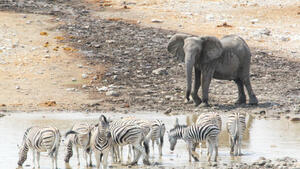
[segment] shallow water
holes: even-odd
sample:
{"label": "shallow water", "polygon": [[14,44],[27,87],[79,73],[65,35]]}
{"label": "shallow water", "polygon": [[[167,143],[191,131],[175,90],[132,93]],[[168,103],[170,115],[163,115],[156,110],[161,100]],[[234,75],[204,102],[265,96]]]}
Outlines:
{"label": "shallow water", "polygon": [[[242,150],[243,156],[233,158],[229,155],[228,140],[228,134],[224,131],[220,134],[219,143],[219,153],[218,164],[228,163],[243,162],[247,163],[255,161],[262,156],[273,159],[289,156],[300,160],[300,123],[293,123],[286,119],[276,120],[261,120],[248,118],[248,129],[244,137]],[[11,169],[17,167],[18,155],[18,151],[17,144],[21,144],[22,138],[25,130],[29,127],[35,125],[45,126],[52,125],[60,129],[62,136],[75,122],[87,122],[94,123],[98,120],[99,114],[94,113],[90,114],[78,113],[16,113],[0,118],[0,169]],[[205,149],[199,162],[188,162],[188,155],[184,141],[180,140],[177,144],[174,152],[170,151],[166,132],[163,153],[163,158],[159,158],[157,147],[155,147],[154,157],[151,144],[150,161],[166,168],[193,168],[204,167],[208,165],[206,161],[206,151]],[[173,116],[168,116],[158,113],[152,112],[150,113],[120,114],[114,113],[112,114],[106,113],[107,117],[116,118],[133,115],[136,117],[144,119],[160,119],[164,121],[168,130],[172,127],[177,116],[180,124],[186,123],[187,117],[183,115]],[[83,166],[77,167],[76,151],[70,161],[70,165],[66,167],[63,160],[64,156],[64,146],[62,142],[59,152],[58,163],[59,168],[70,168],[83,169]],[[51,160],[42,153],[41,160],[41,169],[46,169],[51,168]],[[23,168],[33,168],[32,163],[32,153],[28,152],[28,158],[23,165]],[[225,129],[226,117],[223,117],[223,130]],[[127,154],[123,153],[125,161],[122,163],[127,163]],[[112,168],[125,168],[114,164],[113,163]],[[140,159],[139,166],[133,168],[139,168],[143,165]],[[81,159],[81,165],[85,163],[80,153]]]}

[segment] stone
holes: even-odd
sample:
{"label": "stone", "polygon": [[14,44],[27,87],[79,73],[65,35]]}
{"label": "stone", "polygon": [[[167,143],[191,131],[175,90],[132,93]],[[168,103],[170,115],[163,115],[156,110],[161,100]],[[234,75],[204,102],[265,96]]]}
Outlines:
{"label": "stone", "polygon": [[253,24],[255,24],[259,22],[259,20],[257,19],[253,19],[249,21]]}
{"label": "stone", "polygon": [[74,82],[78,80],[76,78],[72,78],[73,83]]}
{"label": "stone", "polygon": [[120,93],[116,91],[110,90],[112,91],[107,91],[106,94],[106,96],[112,96],[116,97],[120,96]]}
{"label": "stone", "polygon": [[172,108],[169,108],[163,113],[167,115],[171,113],[172,112]]}
{"label": "stone", "polygon": [[280,37],[281,42],[282,41],[286,41],[284,42],[289,41],[290,41],[290,37],[286,36],[284,36]]}
{"label": "stone", "polygon": [[261,30],[260,29],[260,34],[263,34],[269,36],[271,35],[271,31],[269,29],[265,28]]}
{"label": "stone", "polygon": [[82,88],[85,89],[87,88],[87,85],[83,84],[85,85],[82,85]]}
{"label": "stone", "polygon": [[104,87],[98,88],[96,89],[100,92],[104,92],[108,91],[108,87],[102,86]]}
{"label": "stone", "polygon": [[160,68],[153,70],[152,73],[158,75],[167,75],[168,73],[166,69],[167,68]]}
{"label": "stone", "polygon": [[20,90],[20,86],[16,86],[17,91],[19,88]]}
{"label": "stone", "polygon": [[300,117],[293,117],[289,119],[291,120],[289,121],[298,122],[300,121]]}
{"label": "stone", "polygon": [[164,20],[156,19],[152,19],[151,22],[154,23],[162,23],[163,21]]}
{"label": "stone", "polygon": [[82,74],[82,78],[85,79],[89,76],[86,74]]}

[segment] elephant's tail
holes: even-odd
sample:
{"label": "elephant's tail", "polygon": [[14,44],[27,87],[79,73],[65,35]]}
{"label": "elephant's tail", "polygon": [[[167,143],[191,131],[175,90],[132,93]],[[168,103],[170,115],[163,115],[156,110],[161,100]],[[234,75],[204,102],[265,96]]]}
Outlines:
{"label": "elephant's tail", "polygon": [[179,58],[179,59],[183,61],[185,56],[183,48],[184,44],[184,40],[189,37],[190,37],[190,35],[184,34],[175,34],[169,41],[167,48],[168,52],[169,52],[174,55],[174,56]]}

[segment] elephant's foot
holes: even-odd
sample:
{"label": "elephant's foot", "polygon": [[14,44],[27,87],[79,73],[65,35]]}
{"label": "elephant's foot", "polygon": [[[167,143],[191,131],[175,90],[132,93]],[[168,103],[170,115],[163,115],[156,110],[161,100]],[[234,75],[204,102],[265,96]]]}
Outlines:
{"label": "elephant's foot", "polygon": [[246,98],[239,98],[235,103],[236,105],[245,104],[246,102]]}
{"label": "elephant's foot", "polygon": [[196,97],[193,97],[193,100],[196,107],[200,105],[202,102],[202,101],[198,96],[194,96]]}
{"label": "elephant's foot", "polygon": [[207,102],[209,101],[203,101],[204,105],[204,107],[211,107],[211,105]]}
{"label": "elephant's foot", "polygon": [[250,96],[249,104],[252,105],[257,105],[258,103],[258,101],[255,95],[251,95],[253,96]]}

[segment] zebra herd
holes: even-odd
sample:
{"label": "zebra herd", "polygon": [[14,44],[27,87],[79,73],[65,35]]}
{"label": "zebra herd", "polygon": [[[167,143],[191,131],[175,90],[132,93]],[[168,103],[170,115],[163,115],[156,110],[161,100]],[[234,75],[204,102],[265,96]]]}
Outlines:
{"label": "zebra herd", "polygon": [[[92,124],[82,123],[73,125],[71,129],[65,133],[64,139],[65,151],[64,160],[67,164],[73,155],[73,146],[76,150],[77,154],[78,165],[80,165],[79,154],[79,149],[82,150],[86,166],[92,166],[92,154],[94,154],[96,161],[96,167],[99,168],[101,163],[104,169],[108,167],[108,155],[111,154],[111,161],[119,163],[123,162],[123,147],[128,145],[128,158],[131,162],[126,165],[136,165],[142,156],[144,165],[150,165],[149,156],[150,153],[149,142],[152,141],[152,148],[154,152],[154,143],[158,144],[159,155],[162,156],[162,149],[164,140],[164,136],[166,128],[164,123],[160,120],[154,120],[154,121],[139,119],[135,117],[129,117],[113,120],[101,115],[97,124]],[[191,156],[195,161],[199,161],[199,155],[195,152],[197,144],[200,144],[200,149],[202,146],[201,142],[206,141],[208,162],[212,159],[217,162],[218,150],[218,136],[222,127],[222,121],[221,116],[217,113],[214,112],[210,113],[202,113],[194,124],[189,126],[185,125],[180,125],[177,118],[174,127],[168,131],[168,135],[170,146],[170,150],[174,151],[178,138],[185,141],[189,155],[189,161],[191,161]],[[61,140],[61,135],[58,129],[54,127],[30,127],[25,132],[21,146],[19,148],[19,157],[18,166],[22,166],[27,157],[27,153],[29,149],[33,151],[33,165],[36,166],[35,155],[39,169],[40,152],[47,152],[48,156],[52,159],[52,168],[57,168],[57,160],[58,152]],[[230,153],[233,155],[241,155],[241,142],[246,126],[244,113],[233,113],[228,116],[227,128],[230,138]]]}

